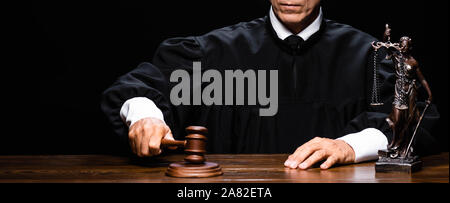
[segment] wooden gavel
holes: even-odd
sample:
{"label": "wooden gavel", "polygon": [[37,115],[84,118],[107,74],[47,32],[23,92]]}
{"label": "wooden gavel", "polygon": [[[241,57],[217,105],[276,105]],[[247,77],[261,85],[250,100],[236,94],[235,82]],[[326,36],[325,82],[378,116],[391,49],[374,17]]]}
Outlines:
{"label": "wooden gavel", "polygon": [[207,139],[205,135],[209,132],[206,128],[198,126],[191,126],[186,128],[187,135],[185,141],[173,140],[163,139],[161,142],[161,146],[166,147],[170,146],[174,146],[183,147],[185,152],[187,156],[184,159],[186,162],[196,164],[201,164],[205,162],[206,144]]}
{"label": "wooden gavel", "polygon": [[184,162],[171,163],[168,168],[165,174],[172,177],[187,178],[205,178],[210,177],[219,176],[223,174],[222,170],[219,164],[211,162],[206,162],[205,154],[206,152],[206,135],[208,131],[205,127],[195,126],[190,126],[186,128],[187,135],[184,141],[171,140],[163,139],[161,143],[162,146],[174,146],[183,147],[187,157],[184,158]]}

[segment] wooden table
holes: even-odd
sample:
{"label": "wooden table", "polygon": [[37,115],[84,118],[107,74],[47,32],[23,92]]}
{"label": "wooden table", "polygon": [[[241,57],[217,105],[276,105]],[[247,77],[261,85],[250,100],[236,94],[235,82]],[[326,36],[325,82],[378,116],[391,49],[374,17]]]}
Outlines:
{"label": "wooden table", "polygon": [[98,183],[111,182],[134,182],[167,183],[179,182],[184,183],[266,183],[270,182],[283,183],[299,183],[303,182],[320,183],[332,183],[341,182],[364,183],[401,182],[399,183],[420,182],[449,183],[449,160],[448,153],[442,154],[423,158],[424,164],[423,170],[414,174],[396,173],[375,173],[373,162],[351,165],[340,166],[327,170],[321,170],[317,168],[306,170],[287,169],[282,165],[288,156],[284,154],[260,155],[207,155],[208,160],[219,163],[223,169],[224,175],[219,177],[198,179],[173,178],[165,176],[165,171],[169,163],[182,160],[185,155],[168,155],[150,159],[136,160],[126,157],[103,155],[71,155],[49,156],[0,156],[0,183],[22,182],[26,183],[33,182],[94,182]]}

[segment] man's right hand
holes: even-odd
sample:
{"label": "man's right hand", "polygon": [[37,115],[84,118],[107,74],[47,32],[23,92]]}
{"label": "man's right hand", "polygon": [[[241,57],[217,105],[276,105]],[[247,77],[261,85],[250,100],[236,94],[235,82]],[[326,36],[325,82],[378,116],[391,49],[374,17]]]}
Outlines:
{"label": "man's right hand", "polygon": [[170,129],[164,122],[159,119],[155,118],[144,118],[134,123],[129,129],[129,133],[128,136],[130,145],[133,153],[140,157],[144,157],[155,156],[161,154],[160,144],[162,139],[167,139],[174,140],[172,133]]}

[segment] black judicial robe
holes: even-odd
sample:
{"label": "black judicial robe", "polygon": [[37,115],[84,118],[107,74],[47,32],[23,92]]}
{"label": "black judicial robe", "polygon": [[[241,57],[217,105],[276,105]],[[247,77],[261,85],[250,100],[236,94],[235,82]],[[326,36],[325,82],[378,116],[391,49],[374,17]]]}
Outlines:
{"label": "black judicial robe", "polygon": [[[197,36],[168,39],[161,43],[154,56],[152,63],[142,63],[136,69],[121,77],[108,89],[104,92],[101,106],[117,134],[126,139],[128,129],[119,116],[120,109],[125,101],[134,97],[148,97],[162,110],[166,122],[171,128],[176,139],[182,139],[185,135],[184,128],[191,125],[200,125],[209,129],[208,153],[292,153],[296,148],[315,137],[336,138],[368,128],[378,128],[391,140],[392,133],[385,120],[391,110],[395,78],[392,61],[382,60],[379,68],[380,96],[385,105],[375,109],[369,106],[372,90],[373,67],[371,63],[371,42],[377,40],[371,36],[347,25],[324,19],[320,31],[304,42],[298,50],[294,50],[277,37],[270,23],[269,17],[264,17],[250,22],[246,22],[216,30],[201,36]],[[169,100],[171,87],[177,84],[168,82],[173,70],[184,69],[191,73],[194,61],[202,61],[202,72],[208,69],[215,69],[222,71],[228,69],[278,70],[279,102],[278,113],[272,117],[259,117],[259,106],[228,106],[222,105],[204,106],[173,106]],[[433,148],[434,141],[429,131],[439,116],[433,106],[424,121],[425,128],[419,129],[418,146],[425,150]]]}

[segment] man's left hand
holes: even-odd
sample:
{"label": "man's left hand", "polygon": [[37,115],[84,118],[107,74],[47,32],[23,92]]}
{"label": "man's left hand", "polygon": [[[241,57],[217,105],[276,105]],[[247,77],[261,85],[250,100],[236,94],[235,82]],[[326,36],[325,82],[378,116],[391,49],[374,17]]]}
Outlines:
{"label": "man's left hand", "polygon": [[327,160],[321,164],[320,169],[327,169],[336,164],[345,164],[354,163],[355,159],[355,154],[353,148],[344,141],[340,140],[336,140],[316,137],[298,148],[293,154],[289,156],[289,157],[284,164],[287,167],[295,169],[297,168],[304,169],[308,169],[316,163],[323,160]]}

